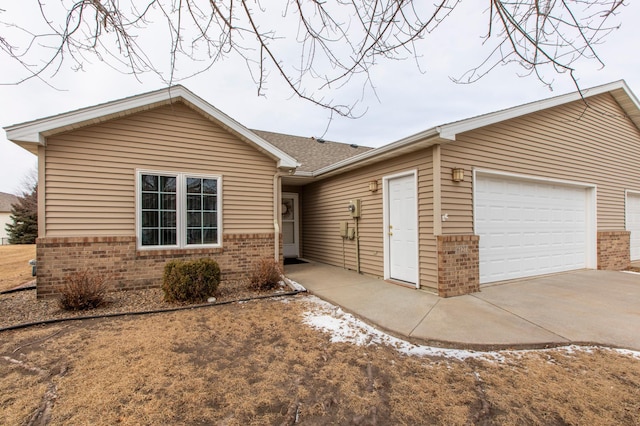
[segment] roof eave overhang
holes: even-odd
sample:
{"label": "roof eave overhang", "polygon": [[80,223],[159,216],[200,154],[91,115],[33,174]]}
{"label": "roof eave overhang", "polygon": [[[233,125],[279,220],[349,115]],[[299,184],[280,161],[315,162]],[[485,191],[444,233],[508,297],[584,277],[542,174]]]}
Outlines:
{"label": "roof eave overhang", "polygon": [[414,152],[434,145],[449,142],[440,138],[436,127],[428,130],[415,134],[392,143],[363,153],[349,158],[317,170],[312,173],[314,179],[322,179],[351,170],[381,161],[385,159],[408,153]]}
{"label": "roof eave overhang", "polygon": [[138,112],[181,101],[200,111],[213,120],[217,122],[229,131],[255,146],[260,151],[277,161],[277,168],[288,170],[296,169],[299,165],[295,159],[271,144],[182,86],[174,86],[168,88],[74,111],[33,121],[5,127],[7,139],[15,143],[33,153],[37,153],[37,147],[45,145],[47,137],[60,133],[130,115]]}
{"label": "roof eave overhang", "polygon": [[547,99],[476,117],[435,127],[386,145],[317,170],[313,172],[314,179],[322,179],[395,156],[416,151],[433,145],[450,143],[456,140],[457,135],[466,132],[528,114],[555,107],[564,104],[610,92],[636,126],[640,129],[640,103],[623,79],[615,82]]}
{"label": "roof eave overhang", "polygon": [[459,134],[528,114],[551,108],[582,99],[586,100],[590,97],[596,96],[607,92],[611,93],[635,124],[640,129],[640,103],[623,79],[611,83],[542,100],[496,112],[436,127],[440,136],[444,140],[454,141]]}

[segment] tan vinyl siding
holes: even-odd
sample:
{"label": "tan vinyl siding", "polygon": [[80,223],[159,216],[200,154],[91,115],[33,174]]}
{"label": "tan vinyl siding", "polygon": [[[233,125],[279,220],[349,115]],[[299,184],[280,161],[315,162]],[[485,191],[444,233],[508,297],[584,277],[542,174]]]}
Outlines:
{"label": "tan vinyl siding", "polygon": [[166,106],[48,138],[46,150],[46,233],[48,237],[64,236],[135,235],[135,169],[159,171],[221,175],[223,190],[223,230],[224,234],[273,232],[273,176],[276,170],[274,161],[184,104],[180,103]]}
{"label": "tan vinyl siding", "polygon": [[[586,111],[584,103],[579,101],[517,118],[458,135],[456,141],[442,146],[442,214],[449,214],[449,220],[443,224],[443,234],[473,234],[472,187],[471,169],[475,168],[486,169],[597,185],[597,222],[599,231],[625,229],[624,211],[625,189],[640,190],[640,150],[640,131],[625,115],[612,96],[604,94],[588,100],[590,107]],[[465,182],[457,183],[451,181],[451,170],[454,166],[465,168]]]}
{"label": "tan vinyl siding", "polygon": [[[354,227],[354,222],[347,209],[349,200],[359,197],[362,201],[362,211],[359,223],[361,268],[362,273],[384,277],[383,216],[383,200],[382,177],[417,169],[420,242],[420,281],[422,286],[435,288],[437,274],[435,238],[433,234],[433,164],[431,148],[419,152],[406,155],[339,175],[305,186],[303,191],[302,214],[303,228],[305,232],[302,249],[303,257],[354,270],[356,270],[355,240],[342,240],[339,233],[339,221],[349,221],[349,227]],[[379,189],[373,193],[368,190],[371,180],[377,180]]]}

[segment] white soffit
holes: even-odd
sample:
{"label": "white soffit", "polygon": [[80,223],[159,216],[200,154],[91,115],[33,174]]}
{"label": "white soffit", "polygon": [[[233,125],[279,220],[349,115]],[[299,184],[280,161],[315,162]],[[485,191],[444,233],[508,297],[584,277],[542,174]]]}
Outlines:
{"label": "white soffit", "polygon": [[59,133],[129,115],[142,111],[179,101],[183,101],[199,110],[212,119],[233,133],[255,145],[261,151],[278,160],[278,167],[294,169],[299,165],[295,159],[274,146],[182,86],[178,86],[168,88],[69,112],[28,122],[5,127],[7,139],[33,152],[37,150],[37,145],[44,145],[46,137]]}

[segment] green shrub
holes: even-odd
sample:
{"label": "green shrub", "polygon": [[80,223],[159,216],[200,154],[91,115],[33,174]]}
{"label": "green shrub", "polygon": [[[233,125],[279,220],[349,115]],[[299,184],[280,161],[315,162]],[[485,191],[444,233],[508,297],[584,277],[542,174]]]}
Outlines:
{"label": "green shrub", "polygon": [[262,258],[255,264],[250,280],[251,285],[254,289],[263,290],[268,290],[276,288],[282,279],[282,272],[278,262],[271,258]]}
{"label": "green shrub", "polygon": [[215,294],[220,281],[220,269],[217,263],[213,259],[204,258],[199,260],[187,261],[180,261],[176,260],[167,262],[165,266],[162,286],[165,301],[172,302],[195,302],[204,301]]}
{"label": "green shrub", "polygon": [[106,279],[87,270],[83,270],[71,274],[65,277],[65,284],[61,291],[61,296],[59,300],[60,307],[65,310],[86,310],[96,308],[103,304],[107,290]]}

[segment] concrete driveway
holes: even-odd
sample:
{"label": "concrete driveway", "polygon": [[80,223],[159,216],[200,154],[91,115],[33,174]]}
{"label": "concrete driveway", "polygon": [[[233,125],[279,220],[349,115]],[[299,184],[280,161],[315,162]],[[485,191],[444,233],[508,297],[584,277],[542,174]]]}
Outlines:
{"label": "concrete driveway", "polygon": [[484,349],[503,348],[533,348],[571,344],[595,344],[640,350],[640,274],[611,271],[585,270],[483,286],[480,293],[444,299],[424,291],[407,288],[324,264],[309,263],[286,266],[285,271],[287,277],[305,286],[309,292],[340,306],[345,310],[391,333],[417,342],[447,346]]}

